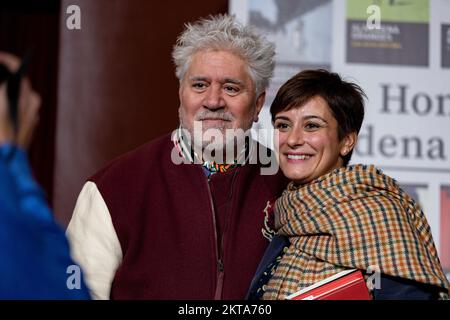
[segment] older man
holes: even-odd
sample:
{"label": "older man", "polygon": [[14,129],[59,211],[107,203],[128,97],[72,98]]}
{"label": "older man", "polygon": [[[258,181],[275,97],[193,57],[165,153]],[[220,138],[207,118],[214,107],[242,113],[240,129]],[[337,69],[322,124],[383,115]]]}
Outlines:
{"label": "older man", "polygon": [[[179,94],[180,104],[179,108],[180,126],[173,134],[161,137],[115,160],[88,180],[82,190],[67,232],[72,246],[73,255],[85,271],[87,282],[93,296],[99,299],[243,299],[263,252],[268,245],[271,231],[268,222],[267,203],[280,195],[287,182],[280,173],[262,174],[263,165],[260,160],[267,150],[252,141],[226,134],[230,131],[250,129],[264,103],[265,91],[274,68],[274,46],[251,29],[236,22],[233,17],[220,15],[187,26],[174,47],[173,58],[176,65],[176,74],[180,81]],[[239,147],[238,141],[247,141]]]}

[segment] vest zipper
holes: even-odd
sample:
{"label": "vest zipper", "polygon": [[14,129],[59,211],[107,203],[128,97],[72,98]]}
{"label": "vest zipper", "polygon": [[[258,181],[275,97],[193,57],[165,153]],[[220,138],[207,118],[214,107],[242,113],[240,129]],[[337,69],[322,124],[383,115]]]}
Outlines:
{"label": "vest zipper", "polygon": [[222,292],[224,276],[224,265],[222,259],[222,255],[221,248],[219,251],[219,247],[217,231],[217,225],[214,206],[210,187],[208,179],[206,182],[211,208],[213,223],[214,234],[215,242],[215,249],[217,261],[217,277],[216,288],[214,296],[214,300],[222,300]]}
{"label": "vest zipper", "polygon": [[221,300],[222,298],[223,285],[224,275],[224,267],[222,259],[219,258],[218,261],[218,273],[216,289],[215,293],[214,300]]}

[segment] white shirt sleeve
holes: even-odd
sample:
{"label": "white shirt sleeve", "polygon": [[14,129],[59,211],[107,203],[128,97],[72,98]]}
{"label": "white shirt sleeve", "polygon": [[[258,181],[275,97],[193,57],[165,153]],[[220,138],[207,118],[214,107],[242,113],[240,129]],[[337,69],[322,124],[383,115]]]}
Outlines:
{"label": "white shirt sleeve", "polygon": [[66,234],[70,243],[72,259],[79,264],[83,271],[84,278],[93,299],[97,299],[106,300],[110,298],[111,285],[116,271],[122,260],[122,252],[119,240],[115,231],[109,211],[95,183],[88,181],[84,186],[78,198],[73,215],[67,229]]}

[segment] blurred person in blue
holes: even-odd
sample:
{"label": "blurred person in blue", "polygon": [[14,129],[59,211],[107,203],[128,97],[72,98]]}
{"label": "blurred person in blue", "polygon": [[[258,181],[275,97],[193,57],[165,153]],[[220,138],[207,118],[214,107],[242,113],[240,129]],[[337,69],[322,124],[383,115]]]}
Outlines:
{"label": "blurred person in blue", "polygon": [[41,103],[39,95],[32,89],[29,79],[25,78],[19,82],[19,94],[16,99],[17,116],[13,118],[10,106],[15,101],[11,97],[11,78],[19,72],[20,60],[14,56],[0,51],[0,65],[3,76],[0,80],[0,299],[90,299],[89,293],[83,281],[80,269],[70,257],[69,246],[63,230],[55,221],[51,211],[46,203],[44,193],[32,176],[25,150],[31,140],[32,134],[38,119],[38,111]]}

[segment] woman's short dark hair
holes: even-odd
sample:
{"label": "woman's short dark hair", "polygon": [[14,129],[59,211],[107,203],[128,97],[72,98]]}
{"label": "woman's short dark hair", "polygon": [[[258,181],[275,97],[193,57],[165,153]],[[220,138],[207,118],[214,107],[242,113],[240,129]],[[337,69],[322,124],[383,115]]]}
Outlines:
{"label": "woman's short dark hair", "polygon": [[[273,122],[276,115],[280,112],[303,106],[313,98],[319,96],[326,101],[333,115],[337,121],[338,127],[338,137],[340,142],[347,134],[354,132],[359,133],[364,117],[364,98],[368,98],[363,90],[357,84],[345,81],[336,73],[332,73],[322,68],[317,70],[306,70],[299,73],[288,80],[279,90],[270,108],[272,119]],[[353,150],[352,150],[343,158],[345,167],[350,160]]]}

